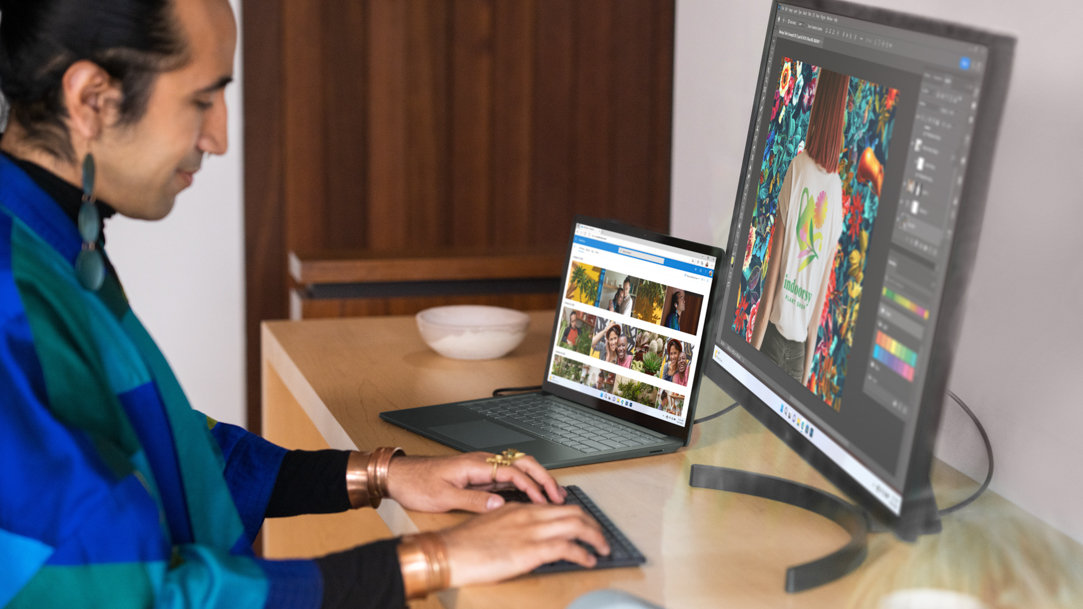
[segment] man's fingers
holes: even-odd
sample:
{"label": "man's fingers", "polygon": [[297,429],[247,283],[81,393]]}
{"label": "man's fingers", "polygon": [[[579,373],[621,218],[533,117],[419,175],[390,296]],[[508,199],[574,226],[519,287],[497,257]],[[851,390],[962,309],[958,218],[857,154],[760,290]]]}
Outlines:
{"label": "man's fingers", "polygon": [[609,549],[596,522],[577,506],[563,506],[514,503],[475,518],[445,532],[452,568],[453,585],[494,582],[527,572],[543,564],[560,560],[566,560],[588,567],[596,566],[596,554],[607,554]]}
{"label": "man's fingers", "polygon": [[520,506],[510,508],[522,510],[516,516],[520,521],[516,526],[536,543],[540,543],[555,540],[571,540],[578,539],[592,546],[601,554],[609,555],[610,550],[599,524],[578,506],[571,505],[557,506],[553,505],[543,506],[521,504]]}
{"label": "man's fingers", "polygon": [[501,482],[510,483],[528,496],[533,503],[549,503],[542,490],[534,480],[517,469],[510,468]]}
{"label": "man's fingers", "polygon": [[[580,544],[573,541],[565,541],[563,545],[565,546],[562,552],[562,559],[590,568],[597,564],[597,559],[596,555]],[[603,553],[608,555],[608,552]]]}
{"label": "man's fingers", "polygon": [[448,509],[459,509],[481,514],[497,509],[505,504],[505,500],[499,495],[482,490],[461,489],[456,489],[451,492],[450,498],[452,506]]}
{"label": "man's fingers", "polygon": [[[516,460],[514,465],[511,482],[516,483],[517,488],[527,493],[531,500],[537,503],[543,503],[550,502],[559,504],[563,503],[566,492],[555,480],[547,470],[543,467],[532,457],[527,456]],[[525,488],[517,482],[522,481],[528,486]],[[525,475],[516,475],[515,472],[520,472]],[[540,489],[544,489],[544,496]]]}
{"label": "man's fingers", "polygon": [[537,528],[534,539],[558,539],[571,540],[578,539],[594,547],[597,552],[604,555],[609,555],[610,549],[598,523],[581,509],[576,506],[564,506],[545,510],[548,520],[544,520]]}

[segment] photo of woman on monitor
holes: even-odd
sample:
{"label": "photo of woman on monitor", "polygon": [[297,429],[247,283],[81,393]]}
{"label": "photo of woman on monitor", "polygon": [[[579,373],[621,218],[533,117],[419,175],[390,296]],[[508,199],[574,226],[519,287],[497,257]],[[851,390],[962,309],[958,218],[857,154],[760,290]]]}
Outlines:
{"label": "photo of woman on monitor", "polygon": [[789,163],[778,199],[773,242],[768,249],[776,253],[768,267],[764,292],[760,308],[766,314],[758,316],[753,334],[753,345],[777,363],[788,375],[805,385],[809,376],[829,276],[833,265],[843,221],[842,184],[838,169],[844,134],[849,76],[821,69],[811,110],[805,148]]}
{"label": "photo of woman on monitor", "polygon": [[859,307],[864,290],[864,270],[874,232],[884,180],[894,167],[887,154],[893,137],[899,90],[888,85],[837,72],[790,57],[781,58],[774,106],[765,109],[766,128],[755,204],[748,228],[738,296],[731,328],[751,345],[779,365],[780,369],[839,412],[850,358]]}

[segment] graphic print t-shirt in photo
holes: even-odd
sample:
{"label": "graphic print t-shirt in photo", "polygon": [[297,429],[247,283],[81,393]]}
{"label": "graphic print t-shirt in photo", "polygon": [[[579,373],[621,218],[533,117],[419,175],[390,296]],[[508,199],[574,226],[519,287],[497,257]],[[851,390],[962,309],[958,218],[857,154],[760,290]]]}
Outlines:
{"label": "graphic print t-shirt in photo", "polygon": [[818,301],[827,268],[833,264],[842,227],[842,194],[841,181],[837,173],[827,173],[803,152],[795,157],[787,170],[778,200],[779,215],[785,222],[785,242],[779,258],[783,264],[779,273],[781,296],[775,299],[770,318],[782,336],[793,341],[805,341],[809,334],[808,326],[817,306],[823,305]]}

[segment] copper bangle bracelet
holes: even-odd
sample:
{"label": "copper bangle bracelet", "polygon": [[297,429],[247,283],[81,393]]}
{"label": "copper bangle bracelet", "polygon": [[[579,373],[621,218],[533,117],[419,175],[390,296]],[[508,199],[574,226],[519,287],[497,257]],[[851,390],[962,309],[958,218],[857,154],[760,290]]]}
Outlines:
{"label": "copper bangle bracelet", "polygon": [[352,452],[349,457],[346,475],[347,494],[351,505],[354,509],[366,506],[375,508],[379,506],[383,498],[388,496],[388,473],[390,462],[395,456],[405,454],[402,448],[396,447],[381,447],[370,453],[366,452]]}
{"label": "copper bangle bracelet", "polygon": [[447,588],[450,584],[450,567],[444,540],[437,532],[426,532],[403,537],[398,547],[398,553],[403,580],[405,596],[408,600],[422,598],[433,592]]}
{"label": "copper bangle bracelet", "polygon": [[384,497],[388,496],[388,474],[390,462],[396,455],[405,454],[401,447],[380,447],[373,452],[367,464],[368,475],[367,480],[369,491],[369,499],[372,507],[378,507]]}

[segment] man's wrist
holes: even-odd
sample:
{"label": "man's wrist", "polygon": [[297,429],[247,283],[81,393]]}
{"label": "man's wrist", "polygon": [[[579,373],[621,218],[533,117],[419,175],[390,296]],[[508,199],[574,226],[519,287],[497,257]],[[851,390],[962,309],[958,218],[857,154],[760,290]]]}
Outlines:
{"label": "man's wrist", "polygon": [[451,580],[450,568],[445,540],[438,532],[425,532],[403,537],[398,547],[398,553],[403,580],[405,596],[408,600],[422,598],[433,592],[448,588]]}
{"label": "man's wrist", "polygon": [[371,452],[351,452],[347,463],[346,480],[347,492],[351,507],[355,509],[367,506],[375,508],[379,506],[383,498],[388,496],[388,473],[390,462],[394,457],[405,454],[401,447],[381,447]]}

